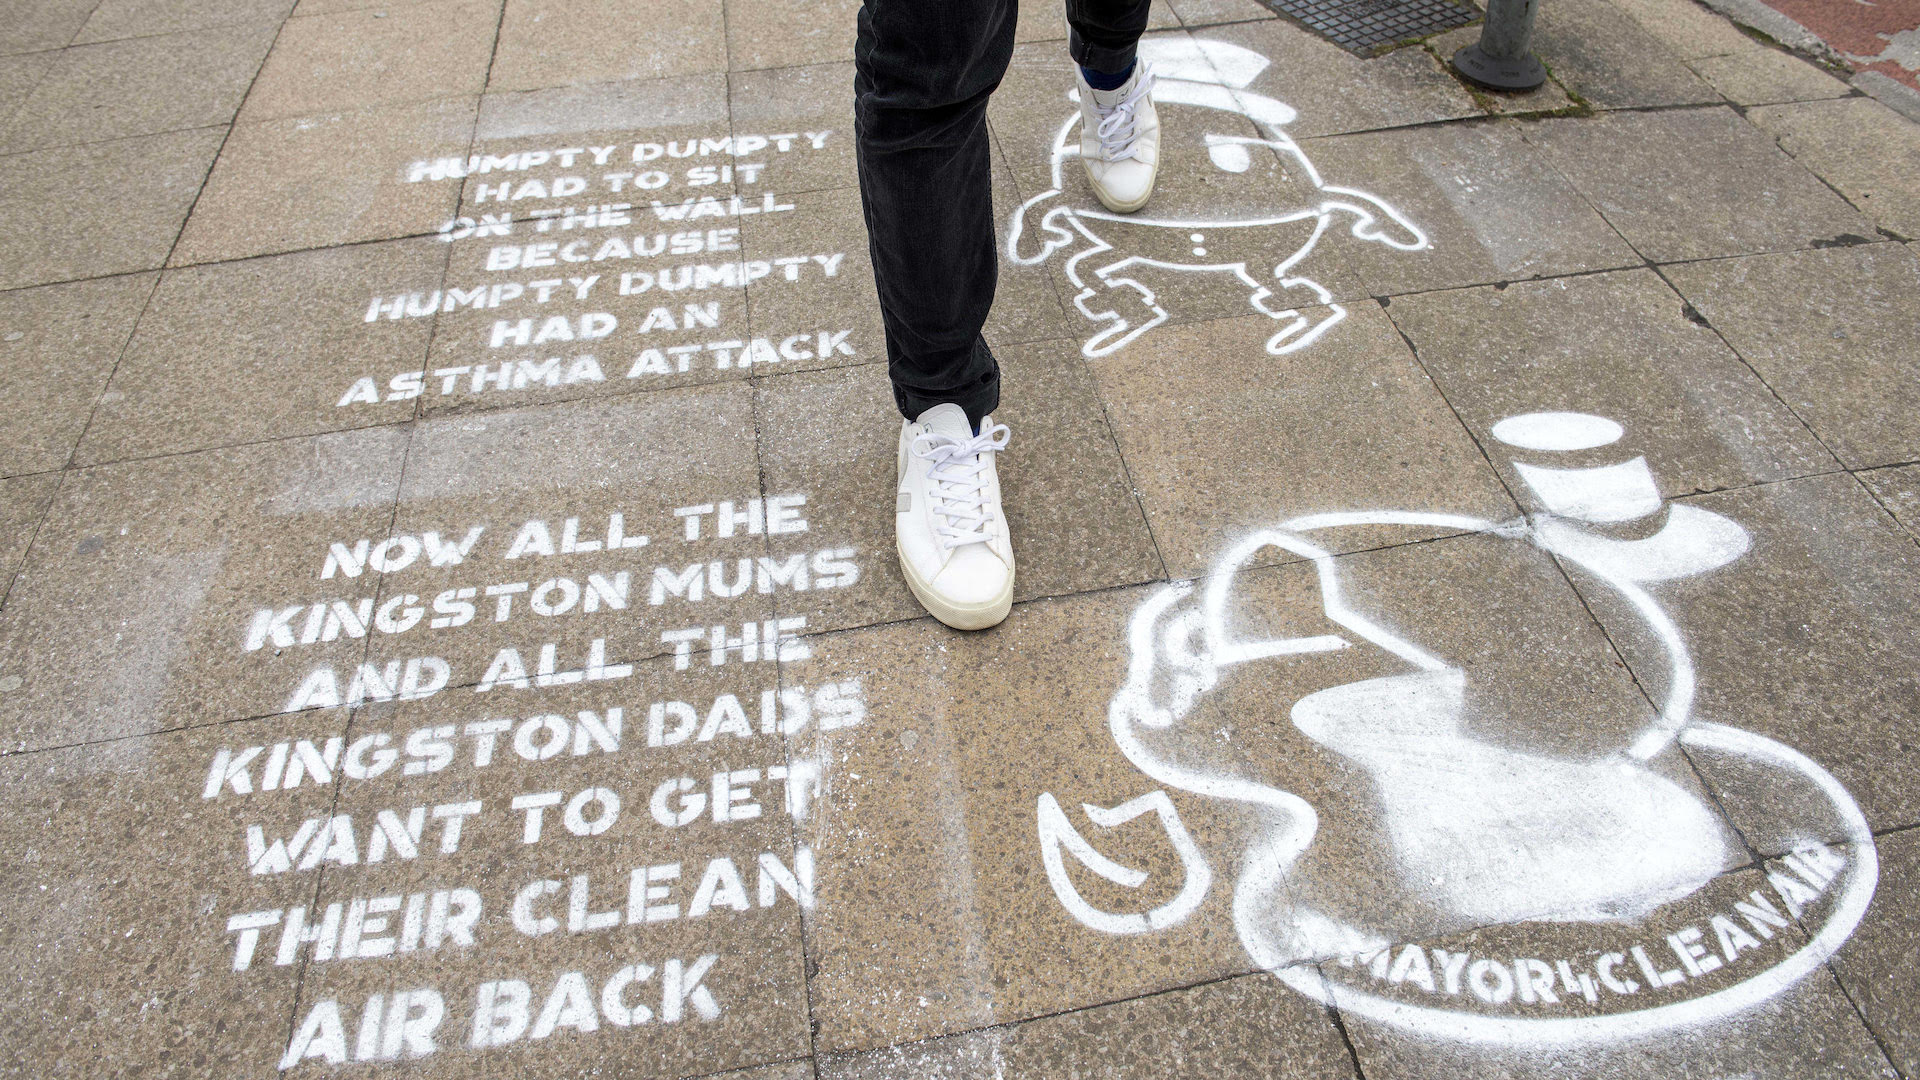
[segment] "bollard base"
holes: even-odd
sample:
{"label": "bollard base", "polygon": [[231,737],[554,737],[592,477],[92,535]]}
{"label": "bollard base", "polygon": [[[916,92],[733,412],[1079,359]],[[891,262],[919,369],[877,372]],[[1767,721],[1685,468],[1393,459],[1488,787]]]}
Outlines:
{"label": "bollard base", "polygon": [[1491,89],[1516,91],[1533,89],[1546,82],[1546,70],[1537,57],[1530,53],[1523,53],[1513,58],[1497,58],[1487,55],[1476,42],[1457,50],[1452,59],[1452,66],[1461,74],[1475,83]]}

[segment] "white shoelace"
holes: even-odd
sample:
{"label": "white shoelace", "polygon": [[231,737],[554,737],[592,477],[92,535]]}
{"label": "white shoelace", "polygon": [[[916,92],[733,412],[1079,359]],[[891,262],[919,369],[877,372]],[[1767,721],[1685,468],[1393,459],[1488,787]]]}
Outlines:
{"label": "white shoelace", "polygon": [[1092,106],[1101,117],[1096,133],[1104,160],[1111,162],[1135,158],[1137,133],[1136,108],[1141,101],[1147,97],[1153,82],[1153,72],[1142,63],[1135,88],[1111,107],[1102,107],[1095,98]]}
{"label": "white shoelace", "polygon": [[963,441],[935,432],[925,432],[916,437],[910,449],[916,457],[931,461],[929,503],[935,515],[935,530],[946,550],[991,539],[988,527],[996,512],[987,499],[987,472],[993,459],[989,456],[1005,448],[1011,439],[1008,426],[996,424]]}

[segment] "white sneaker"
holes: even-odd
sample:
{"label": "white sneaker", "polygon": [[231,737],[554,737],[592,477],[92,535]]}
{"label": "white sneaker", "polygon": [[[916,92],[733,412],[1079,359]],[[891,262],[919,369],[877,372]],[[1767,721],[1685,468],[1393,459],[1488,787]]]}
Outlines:
{"label": "white sneaker", "polygon": [[942,623],[957,629],[974,630],[995,626],[1007,617],[1012,601],[1014,563],[995,465],[995,455],[1009,443],[1010,429],[985,417],[976,436],[960,406],[943,403],[910,422],[903,422],[898,451],[898,484],[896,508],[896,544],[904,576],[921,604]]}
{"label": "white sneaker", "polygon": [[1090,185],[1101,202],[1116,213],[1130,213],[1143,207],[1151,196],[1157,174],[1159,131],[1157,114],[1150,95],[1153,77],[1145,61],[1137,61],[1133,74],[1123,86],[1111,91],[1092,90],[1081,73],[1076,72],[1081,116],[1081,156]]}

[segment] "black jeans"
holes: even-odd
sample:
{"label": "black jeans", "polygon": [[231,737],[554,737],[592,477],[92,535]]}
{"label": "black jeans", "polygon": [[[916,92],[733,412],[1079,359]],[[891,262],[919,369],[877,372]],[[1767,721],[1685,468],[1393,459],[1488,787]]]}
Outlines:
{"label": "black jeans", "polygon": [[[981,333],[997,284],[997,230],[993,216],[986,104],[1008,67],[1014,44],[1017,0],[865,0],[857,18],[855,118],[859,181],[887,343],[889,371],[897,406],[909,420],[940,403],[957,403],[975,421],[998,406],[999,368]],[[1071,57],[1095,71],[1119,72],[1132,62],[1137,42],[1147,23],[1149,0],[1066,0]]]}

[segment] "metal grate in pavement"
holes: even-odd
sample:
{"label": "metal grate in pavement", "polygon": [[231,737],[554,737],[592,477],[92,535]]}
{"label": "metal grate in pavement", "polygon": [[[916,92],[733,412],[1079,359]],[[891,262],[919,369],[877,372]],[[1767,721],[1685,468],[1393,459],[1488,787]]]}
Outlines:
{"label": "metal grate in pavement", "polygon": [[1448,0],[1262,0],[1268,7],[1301,23],[1336,44],[1358,54],[1368,55],[1380,46],[1436,33],[1476,20],[1480,14],[1468,6]]}

